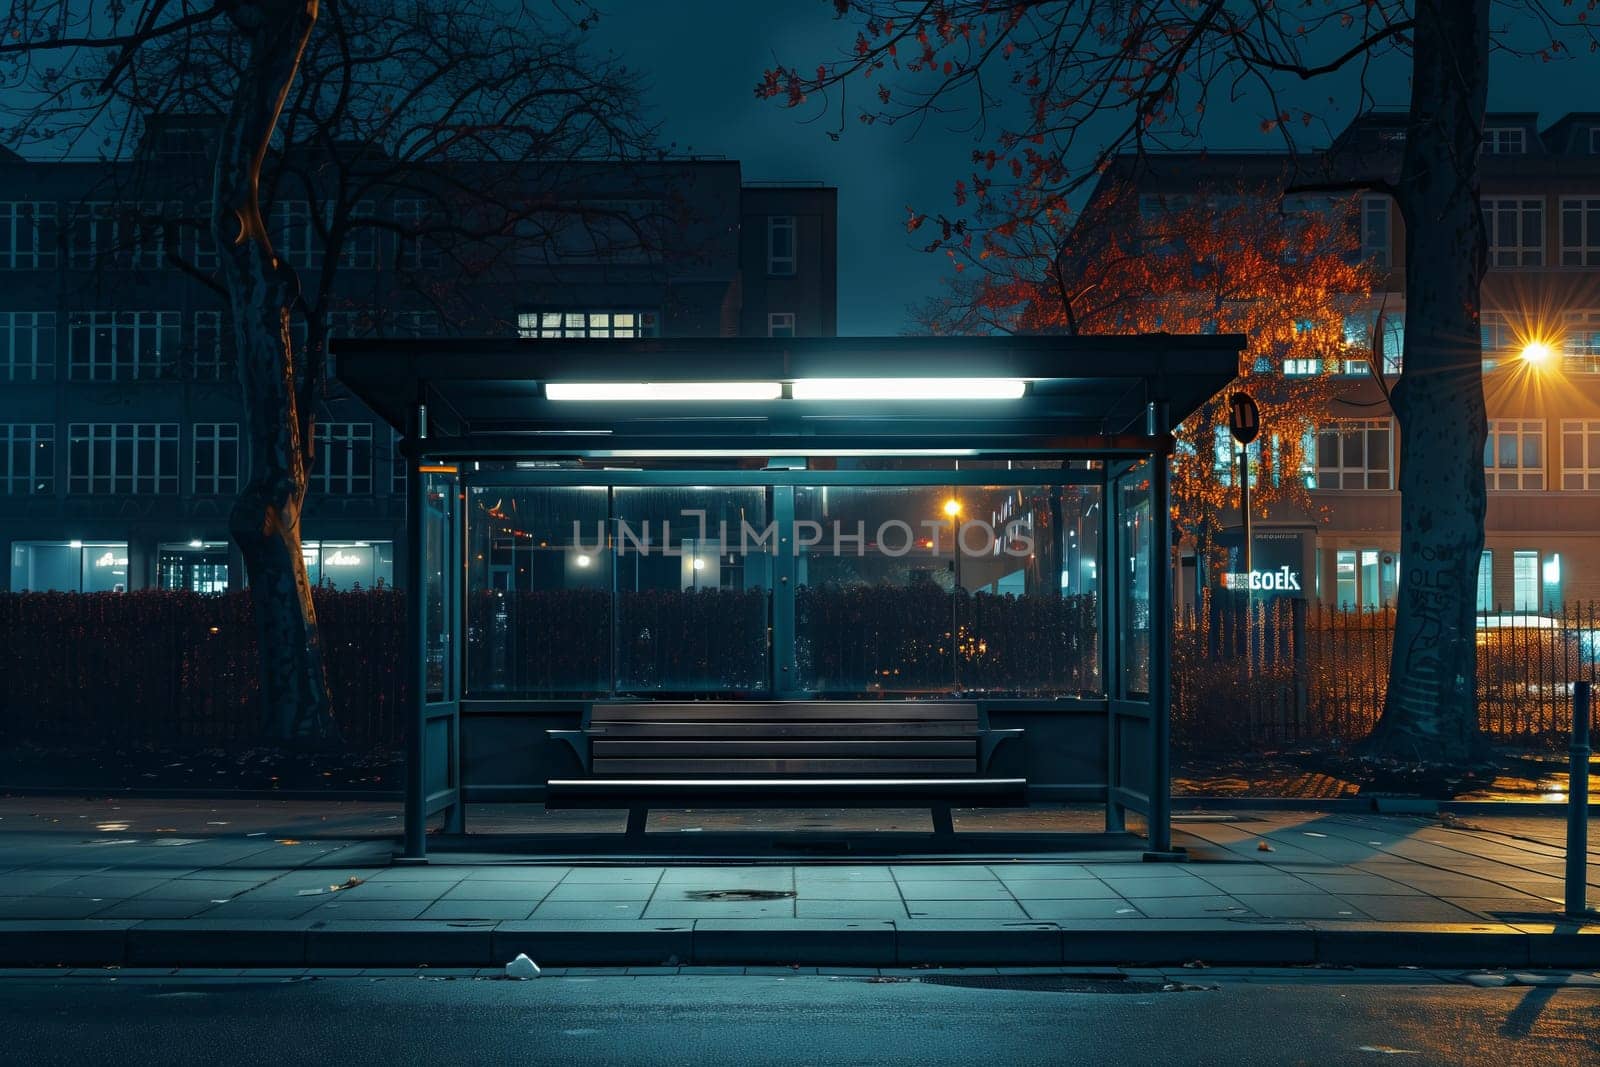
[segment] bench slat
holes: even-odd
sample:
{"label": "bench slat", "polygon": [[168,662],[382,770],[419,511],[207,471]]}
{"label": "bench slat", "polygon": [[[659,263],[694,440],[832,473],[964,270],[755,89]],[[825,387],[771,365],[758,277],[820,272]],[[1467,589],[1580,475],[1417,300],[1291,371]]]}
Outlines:
{"label": "bench slat", "polygon": [[978,721],[977,706],[971,703],[900,701],[814,701],[724,702],[686,702],[594,703],[588,717],[591,722],[698,720],[705,721],[743,720],[850,721],[916,721],[945,720]]}
{"label": "bench slat", "polygon": [[593,770],[598,775],[667,775],[684,776],[729,774],[770,775],[926,774],[970,775],[976,773],[976,759],[849,759],[845,758],[743,759],[690,758],[671,759],[593,759]]}
{"label": "bench slat", "polygon": [[595,759],[641,757],[676,758],[695,756],[722,758],[755,756],[784,759],[800,757],[845,756],[874,758],[911,757],[977,758],[976,740],[640,740],[618,741],[597,738],[591,743]]}
{"label": "bench slat", "polygon": [[846,807],[917,807],[932,804],[1020,806],[1026,803],[1025,779],[968,778],[896,778],[874,779],[844,778],[717,779],[686,781],[651,779],[578,779],[552,780],[547,783],[545,807],[553,809],[632,807],[644,801],[656,802],[661,807],[725,808]]}
{"label": "bench slat", "polygon": [[673,738],[692,739],[820,738],[827,739],[876,738],[977,738],[978,732],[973,724],[952,720],[927,722],[591,722],[587,732],[596,739]]}

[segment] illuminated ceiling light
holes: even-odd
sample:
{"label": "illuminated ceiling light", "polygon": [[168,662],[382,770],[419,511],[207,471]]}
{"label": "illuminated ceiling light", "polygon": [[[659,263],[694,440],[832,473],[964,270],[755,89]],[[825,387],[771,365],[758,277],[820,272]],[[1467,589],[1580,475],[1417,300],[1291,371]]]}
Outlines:
{"label": "illuminated ceiling light", "polygon": [[953,518],[960,514],[962,508],[961,504],[958,500],[951,498],[944,503],[943,510],[946,516]]}
{"label": "illuminated ceiling light", "polygon": [[204,547],[204,542],[199,539],[191,539],[188,543],[190,548],[198,549]]}
{"label": "illuminated ceiling light", "polygon": [[1552,348],[1543,341],[1535,340],[1526,344],[1521,351],[1521,359],[1534,366],[1542,366],[1549,362],[1553,354]]}
{"label": "illuminated ceiling light", "polygon": [[694,558],[692,566],[694,570],[703,570],[705,567],[705,561],[700,558]]}
{"label": "illuminated ceiling light", "polygon": [[796,380],[792,386],[792,396],[798,400],[996,400],[1021,398],[1027,389],[1023,379],[1001,378],[832,378]]}
{"label": "illuminated ceiling light", "polygon": [[69,543],[69,548],[75,549],[79,549],[83,548],[83,542],[80,540],[71,540]]}
{"label": "illuminated ceiling light", "polygon": [[783,395],[781,382],[746,382],[564,383],[546,383],[545,396],[552,401],[630,402],[729,401],[761,401],[778,399]]}
{"label": "illuminated ceiling light", "polygon": [[576,557],[575,562],[578,567],[583,568],[589,567],[592,563],[592,558],[586,554],[581,554]]}

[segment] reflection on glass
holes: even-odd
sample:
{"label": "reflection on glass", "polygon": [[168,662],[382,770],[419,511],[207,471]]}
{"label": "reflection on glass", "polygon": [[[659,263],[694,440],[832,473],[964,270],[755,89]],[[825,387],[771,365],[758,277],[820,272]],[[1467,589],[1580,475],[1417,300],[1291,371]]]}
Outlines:
{"label": "reflection on glass", "polygon": [[1091,486],[923,486],[915,487],[800,487],[795,490],[796,540],[796,656],[800,689],[827,693],[869,693],[1044,695],[1094,693],[1100,690],[1097,640],[1099,488]]}
{"label": "reflection on glass", "polygon": [[616,687],[619,691],[732,692],[763,691],[769,688],[768,627],[772,557],[756,546],[769,525],[766,488],[620,487],[615,490],[615,562],[617,577]]}
{"label": "reflection on glass", "polygon": [[473,487],[468,494],[468,647],[467,684],[473,692],[532,696],[605,693],[611,688],[611,559],[608,544],[608,492],[602,487],[554,488],[515,488]]}
{"label": "reflection on glass", "polygon": [[447,568],[451,550],[450,529],[455,490],[452,482],[438,475],[426,475],[423,480],[424,502],[422,541],[424,584],[424,633],[426,645],[426,696],[429,701],[443,701],[449,688],[450,630],[446,613],[449,595]]}
{"label": "reflection on glass", "polygon": [[1120,585],[1121,659],[1125,694],[1130,697],[1147,697],[1150,691],[1150,655],[1151,649],[1150,600],[1153,554],[1152,496],[1147,468],[1142,465],[1118,481],[1120,513],[1119,545],[1115,558],[1122,571]]}

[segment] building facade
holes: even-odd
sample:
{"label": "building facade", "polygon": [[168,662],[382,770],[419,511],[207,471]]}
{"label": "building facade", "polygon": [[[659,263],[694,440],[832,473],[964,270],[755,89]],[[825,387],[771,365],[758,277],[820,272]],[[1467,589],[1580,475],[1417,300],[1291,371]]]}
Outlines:
{"label": "building facade", "polygon": [[[1478,608],[1483,614],[1538,613],[1600,598],[1600,113],[1571,113],[1542,128],[1535,113],[1490,113],[1486,121],[1479,175],[1489,264],[1481,289],[1484,387],[1490,423],[1485,459],[1488,494],[1487,537],[1479,572]],[[1253,570],[1277,572],[1288,566],[1303,594],[1330,606],[1371,609],[1394,605],[1399,581],[1399,434],[1371,364],[1378,361],[1390,386],[1403,368],[1406,252],[1404,222],[1389,196],[1361,194],[1352,224],[1359,228],[1359,253],[1379,268],[1379,289],[1345,320],[1351,357],[1334,370],[1340,386],[1330,417],[1318,424],[1306,476],[1316,513],[1280,507],[1255,525]],[[1269,153],[1169,153],[1126,162],[1115,175],[1134,184],[1143,210],[1208,187],[1380,174],[1397,175],[1405,136],[1405,113],[1377,111],[1360,116],[1324,150],[1298,157]],[[1181,586],[1188,601],[1223,579],[1189,560]],[[1287,375],[1322,372],[1287,360],[1276,372]],[[1381,320],[1382,360],[1370,360],[1375,324]]]}
{"label": "building facade", "polygon": [[[243,564],[227,538],[229,510],[249,467],[226,302],[208,279],[218,262],[206,228],[204,138],[153,123],[146,141],[128,162],[41,162],[0,151],[0,541],[5,547],[4,589],[98,592],[160,587],[219,592],[243,584]],[[327,210],[311,196],[274,196],[268,210],[275,249],[300,272],[303,291],[325,278],[317,315],[328,336],[518,335],[535,338],[830,336],[836,333],[835,190],[813,183],[744,183],[738,162],[698,158],[637,165],[569,164],[559,181],[575,211],[562,221],[528,211],[506,226],[494,270],[468,269],[458,248],[427,236],[427,196],[406,183],[373,181],[374,193],[353,204],[356,223],[328,253]],[[342,588],[394,585],[403,571],[404,474],[390,429],[340,387],[330,372],[317,411],[316,454],[301,536],[312,583]],[[501,171],[475,180],[515,191],[519,176]],[[292,324],[299,344],[315,331],[298,316]],[[548,198],[549,183],[530,175],[529,185]]]}

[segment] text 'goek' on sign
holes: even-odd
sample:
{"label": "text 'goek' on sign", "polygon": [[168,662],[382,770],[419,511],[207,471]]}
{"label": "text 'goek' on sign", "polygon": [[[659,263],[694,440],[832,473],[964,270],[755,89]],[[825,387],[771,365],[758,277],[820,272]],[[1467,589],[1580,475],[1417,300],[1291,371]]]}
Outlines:
{"label": "text 'goek' on sign", "polygon": [[1301,591],[1300,577],[1293,572],[1287,564],[1274,571],[1227,572],[1223,576],[1223,584],[1226,589],[1248,589],[1254,591]]}

